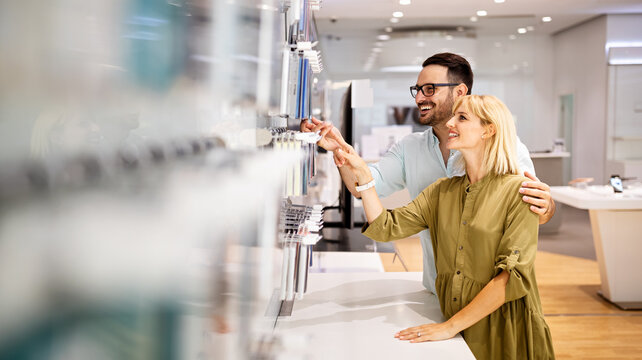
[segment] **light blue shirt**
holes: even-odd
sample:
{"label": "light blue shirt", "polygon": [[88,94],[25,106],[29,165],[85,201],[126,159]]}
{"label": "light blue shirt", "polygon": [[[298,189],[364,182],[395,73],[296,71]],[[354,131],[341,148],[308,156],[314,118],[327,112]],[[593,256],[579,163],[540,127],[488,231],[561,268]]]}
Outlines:
{"label": "light blue shirt", "polygon": [[[451,150],[446,167],[439,146],[439,141],[431,128],[421,133],[413,133],[403,138],[390,149],[377,163],[368,165],[376,184],[375,188],[380,197],[385,197],[397,191],[407,188],[412,199],[418,196],[421,191],[440,178],[464,175],[463,162],[457,160],[462,156],[460,152]],[[429,232],[425,230],[419,233],[423,251],[423,284],[430,292],[435,293],[436,268],[435,267],[433,250]],[[517,151],[518,161],[521,171],[528,171],[535,175],[534,168],[527,147],[517,138]]]}

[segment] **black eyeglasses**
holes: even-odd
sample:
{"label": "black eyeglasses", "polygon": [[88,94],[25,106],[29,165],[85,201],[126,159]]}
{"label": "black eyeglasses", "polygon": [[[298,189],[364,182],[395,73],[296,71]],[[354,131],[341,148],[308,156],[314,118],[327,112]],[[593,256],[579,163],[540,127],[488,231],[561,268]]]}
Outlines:
{"label": "black eyeglasses", "polygon": [[423,95],[427,97],[434,95],[436,87],[449,86],[456,86],[460,83],[427,83],[427,84],[411,86],[410,91],[413,98],[415,98],[419,91],[421,91]]}

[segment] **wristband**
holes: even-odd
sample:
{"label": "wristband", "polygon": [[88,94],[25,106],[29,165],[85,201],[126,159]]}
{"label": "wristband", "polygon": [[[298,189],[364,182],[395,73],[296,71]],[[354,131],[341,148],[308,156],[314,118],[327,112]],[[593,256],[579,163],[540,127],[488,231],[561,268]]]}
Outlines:
{"label": "wristband", "polygon": [[359,186],[358,183],[355,183],[355,188],[357,192],[362,192],[375,186],[375,181],[374,179],[369,182],[363,185]]}

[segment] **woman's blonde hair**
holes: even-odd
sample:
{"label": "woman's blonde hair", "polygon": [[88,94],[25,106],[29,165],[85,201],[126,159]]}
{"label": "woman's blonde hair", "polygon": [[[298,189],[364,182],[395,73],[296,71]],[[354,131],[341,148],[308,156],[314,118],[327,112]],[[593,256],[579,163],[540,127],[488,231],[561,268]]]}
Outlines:
{"label": "woman's blonde hair", "polygon": [[484,152],[483,165],[489,173],[494,173],[499,175],[508,174],[521,174],[517,161],[516,148],[516,130],[514,121],[511,113],[504,103],[494,96],[486,95],[468,95],[460,98],[456,101],[453,107],[454,114],[460,106],[466,105],[469,111],[481,119],[482,126],[488,129],[494,127],[495,132],[489,134]]}

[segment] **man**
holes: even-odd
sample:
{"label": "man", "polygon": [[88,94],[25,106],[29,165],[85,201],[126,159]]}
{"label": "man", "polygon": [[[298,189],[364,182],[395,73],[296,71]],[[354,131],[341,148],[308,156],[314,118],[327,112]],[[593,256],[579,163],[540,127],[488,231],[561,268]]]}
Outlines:
{"label": "man", "polygon": [[[411,87],[411,93],[419,110],[421,123],[431,127],[422,133],[413,133],[403,138],[396,144],[376,163],[369,166],[378,195],[384,197],[404,188],[408,188],[411,198],[415,198],[420,192],[439,178],[464,175],[460,153],[446,148],[449,131],[445,124],[452,117],[452,108],[456,99],[471,93],[473,81],[473,73],[467,60],[458,55],[450,53],[441,53],[432,56],[424,61],[423,68],[419,74],[416,85]],[[526,147],[518,140],[517,151],[519,166],[533,182],[525,182],[519,192],[524,195],[523,200],[531,205],[530,209],[539,215],[541,224],[546,223],[555,213],[555,205],[551,198],[549,186],[540,182],[534,175],[534,167]],[[318,144],[329,151],[333,151],[343,181],[354,196],[361,198],[356,188],[354,174],[346,167],[340,166],[343,160],[340,150],[354,152],[350,145],[345,142],[338,130],[329,123],[312,118],[312,124],[305,121],[301,123],[301,131],[319,131],[323,137]],[[421,231],[420,236],[423,252],[423,284],[430,291],[435,293],[436,272],[432,247],[429,231]]]}

